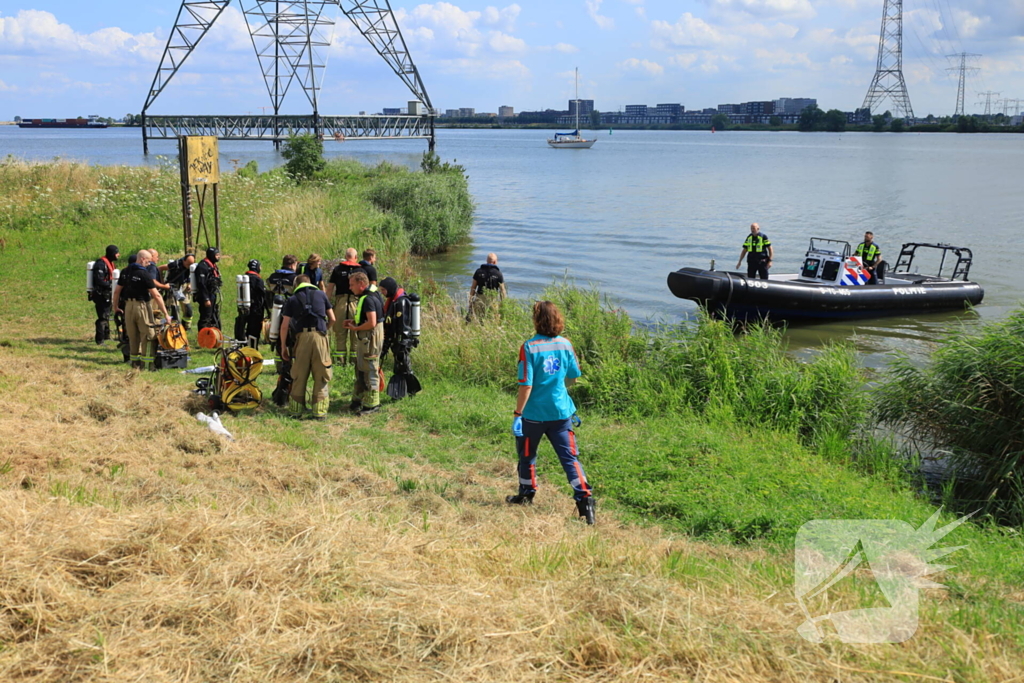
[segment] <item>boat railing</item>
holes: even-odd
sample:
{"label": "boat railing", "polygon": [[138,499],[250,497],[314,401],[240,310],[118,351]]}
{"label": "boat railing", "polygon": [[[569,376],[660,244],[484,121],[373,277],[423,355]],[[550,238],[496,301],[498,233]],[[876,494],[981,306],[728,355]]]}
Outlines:
{"label": "boat railing", "polygon": [[947,258],[951,253],[957,259],[953,267],[952,275],[948,279],[967,281],[973,260],[973,252],[968,248],[942,243],[907,243],[902,246],[898,260],[893,270],[893,274],[911,274],[917,252],[921,248],[941,251],[941,257],[937,273],[934,277],[938,279],[947,279],[943,274]]}

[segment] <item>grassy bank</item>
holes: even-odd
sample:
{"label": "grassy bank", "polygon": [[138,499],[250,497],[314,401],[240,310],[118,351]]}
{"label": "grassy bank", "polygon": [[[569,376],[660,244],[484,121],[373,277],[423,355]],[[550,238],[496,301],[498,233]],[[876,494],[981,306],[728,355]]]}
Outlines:
{"label": "grassy bank", "polygon": [[[284,253],[336,255],[346,246],[379,248],[382,270],[425,294],[424,344],[412,357],[426,390],[366,421],[341,414],[351,383],[338,370],[329,423],[293,422],[271,407],[226,420],[237,441],[220,441],[192,418],[191,380],[174,372],[129,375],[112,348],[91,344],[92,310],[83,293],[81,267],[112,240],[123,250],[152,246],[172,255],[178,243],[175,176],[155,170],[11,165],[0,166],[0,290],[0,536],[0,678],[14,680],[656,680],[746,681],[1011,680],[1024,664],[1024,623],[1020,536],[984,521],[959,527],[942,545],[966,545],[938,578],[949,591],[925,590],[919,633],[896,646],[812,645],[794,631],[803,618],[793,603],[793,536],[803,522],[817,518],[899,518],[919,526],[933,511],[877,444],[865,447],[859,427],[867,417],[855,365],[846,348],[827,349],[813,364],[798,364],[783,353],[776,333],[763,329],[738,339],[714,322],[682,330],[640,333],[594,294],[565,286],[550,293],[562,304],[582,363],[580,448],[600,500],[598,527],[587,528],[574,519],[563,476],[546,448],[541,457],[543,487],[532,510],[510,510],[500,501],[514,489],[514,456],[508,431],[515,349],[530,332],[524,308],[510,301],[487,326],[467,325],[446,293],[416,278],[408,218],[374,200],[393,171],[342,165],[324,182],[296,187],[277,174],[226,178],[222,193],[225,275],[241,272],[250,257],[272,265]],[[870,582],[858,573],[829,595],[837,606],[870,596]],[[208,353],[195,352],[192,365],[206,364]]]}

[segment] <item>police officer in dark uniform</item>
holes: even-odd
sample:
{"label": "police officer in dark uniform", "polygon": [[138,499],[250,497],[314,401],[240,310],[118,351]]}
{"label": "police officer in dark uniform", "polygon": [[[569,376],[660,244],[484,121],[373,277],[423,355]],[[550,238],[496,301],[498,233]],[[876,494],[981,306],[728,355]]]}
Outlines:
{"label": "police officer in dark uniform", "polygon": [[95,324],[95,342],[100,345],[106,340],[110,339],[110,318],[112,307],[112,297],[114,285],[113,277],[114,265],[119,257],[119,251],[116,245],[107,245],[104,256],[94,262],[93,267],[93,291],[89,293],[89,300],[94,303],[97,317]]}
{"label": "police officer in dark uniform", "polygon": [[497,264],[499,260],[495,252],[487,254],[486,261],[474,272],[473,281],[469,294],[469,313],[467,322],[475,317],[482,322],[487,309],[496,305],[497,301],[504,298],[507,294],[503,276]]}
{"label": "police officer in dark uniform", "polygon": [[150,259],[148,252],[142,250],[139,255],[136,262],[128,266],[122,273],[113,296],[113,305],[119,313],[123,312],[129,343],[130,360],[133,368],[142,370],[148,363],[151,369],[155,369],[156,337],[156,324],[151,301],[155,301],[167,320],[168,315],[165,305],[147,269]]}
{"label": "police officer in dark uniform", "polygon": [[195,300],[199,307],[199,321],[198,326],[200,330],[209,327],[220,329],[220,293],[222,281],[217,264],[219,257],[219,250],[215,247],[209,247],[206,251],[206,257],[197,267],[195,272],[196,276],[197,290],[194,294]]}
{"label": "police officer in dark uniform", "polygon": [[766,235],[760,232],[760,226],[756,223],[752,223],[750,227],[750,233],[744,242],[736,268],[740,267],[744,256],[747,256],[747,277],[768,280],[768,269],[772,266],[773,256],[773,248],[770,241]]}
{"label": "police officer in dark uniform", "polygon": [[879,274],[884,281],[884,273],[885,263],[881,258],[881,250],[873,241],[873,232],[869,231],[865,233],[863,242],[859,244],[855,252],[856,256],[860,257],[866,269],[870,274],[869,280],[867,284],[872,285],[878,284],[879,280]]}

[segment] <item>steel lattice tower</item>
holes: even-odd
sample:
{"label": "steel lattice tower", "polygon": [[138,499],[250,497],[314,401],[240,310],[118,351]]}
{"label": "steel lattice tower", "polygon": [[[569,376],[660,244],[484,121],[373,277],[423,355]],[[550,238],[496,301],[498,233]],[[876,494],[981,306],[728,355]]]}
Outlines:
{"label": "steel lattice tower", "polygon": [[975,73],[978,71],[978,67],[971,67],[967,66],[967,60],[979,57],[981,55],[963,52],[954,55],[947,55],[947,59],[959,59],[959,66],[948,67],[947,71],[954,72],[958,72],[958,84],[957,99],[954,117],[964,116],[964,106],[966,76],[968,72]]}
{"label": "steel lattice tower", "polygon": [[[291,85],[298,83],[312,108],[314,120],[319,116],[318,100],[325,63],[317,49],[330,46],[324,31],[334,23],[323,16],[327,5],[338,5],[340,9],[410,90],[414,97],[432,114],[431,102],[408,49],[388,0],[236,0],[245,18],[276,118]],[[144,127],[146,113],[232,0],[182,0],[176,20],[145,101],[142,112]]]}
{"label": "steel lattice tower", "polygon": [[903,0],[885,0],[880,35],[876,71],[866,94],[862,107],[872,111],[887,98],[891,98],[896,114],[906,119],[913,119],[914,117],[902,70],[902,52]]}
{"label": "steel lattice tower", "polygon": [[993,95],[997,97],[1002,93],[990,91],[978,93],[979,95],[985,97],[985,99],[976,103],[978,105],[984,104],[985,108],[984,112],[984,116],[988,117],[991,116]]}

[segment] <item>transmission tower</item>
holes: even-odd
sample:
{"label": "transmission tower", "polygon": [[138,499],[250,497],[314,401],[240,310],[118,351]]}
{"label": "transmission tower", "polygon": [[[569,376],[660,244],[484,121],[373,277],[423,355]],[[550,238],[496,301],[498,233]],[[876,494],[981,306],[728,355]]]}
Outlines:
{"label": "transmission tower", "polygon": [[964,116],[964,103],[966,79],[967,73],[976,73],[980,70],[976,67],[966,65],[968,60],[979,57],[981,55],[962,52],[957,54],[947,55],[947,58],[959,60],[959,65],[947,68],[947,71],[954,72],[958,72],[959,76],[958,81],[957,99],[954,117]]}
{"label": "transmission tower", "polygon": [[978,101],[976,104],[985,106],[984,113],[985,117],[991,116],[993,96],[998,96],[1002,93],[990,91],[977,93],[979,96],[984,97],[984,101]]}
{"label": "transmission tower", "polygon": [[914,119],[913,112],[902,71],[902,54],[903,0],[885,0],[882,19],[876,70],[864,100],[862,107],[873,111],[887,98],[891,98],[896,114],[908,119]]}
{"label": "transmission tower", "polygon": [[[331,43],[324,34],[334,23],[323,15],[326,6],[337,5],[345,15],[411,91],[415,99],[423,103],[429,115],[433,110],[429,97],[408,49],[388,0],[237,0],[237,5],[244,15],[256,55],[270,98],[275,117],[279,116],[282,104],[291,86],[297,82],[312,108],[314,119],[319,116],[318,100],[325,64],[319,53]],[[144,127],[146,113],[232,0],[182,0],[177,17],[144,104],[142,114]]]}

